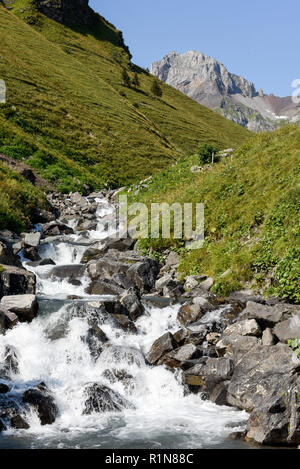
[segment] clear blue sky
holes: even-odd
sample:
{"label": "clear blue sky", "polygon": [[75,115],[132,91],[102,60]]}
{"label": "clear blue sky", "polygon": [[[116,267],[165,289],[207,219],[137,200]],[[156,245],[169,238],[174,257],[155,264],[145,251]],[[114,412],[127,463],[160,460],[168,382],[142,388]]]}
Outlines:
{"label": "clear blue sky", "polygon": [[161,58],[173,49],[181,53],[192,49],[198,50],[219,60],[232,72],[245,77],[267,93],[273,93],[279,96],[292,95],[291,81],[300,77],[299,41],[300,0],[250,0],[246,3],[240,0],[149,0],[90,0],[91,6],[123,31],[126,42],[129,46],[135,63],[148,68],[152,62]]}

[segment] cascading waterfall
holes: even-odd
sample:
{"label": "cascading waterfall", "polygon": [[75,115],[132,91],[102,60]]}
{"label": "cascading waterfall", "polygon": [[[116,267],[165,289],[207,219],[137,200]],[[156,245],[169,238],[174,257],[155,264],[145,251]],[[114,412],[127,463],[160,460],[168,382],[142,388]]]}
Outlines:
{"label": "cascading waterfall", "polygon": [[[87,340],[90,321],[89,312],[102,298],[91,297],[85,293],[87,279],[81,278],[81,286],[72,285],[64,280],[53,279],[49,276],[52,266],[29,267],[24,259],[24,266],[36,274],[40,308],[39,316],[30,323],[21,323],[0,338],[0,363],[8,345],[13,349],[18,358],[18,370],[11,373],[9,400],[18,402],[25,390],[44,381],[55,398],[59,411],[56,421],[51,425],[42,426],[36,414],[32,411],[26,414],[26,419],[30,426],[28,430],[9,430],[0,435],[0,447],[67,448],[198,448],[242,446],[242,442],[231,442],[226,439],[229,434],[242,429],[247,419],[247,414],[228,407],[221,407],[201,399],[201,394],[188,394],[181,380],[180,371],[173,373],[162,366],[152,367],[146,364],[144,357],[155,340],[167,331],[174,332],[181,328],[176,320],[179,304],[160,308],[145,302],[145,314],[135,322],[139,334],[131,334],[116,328],[108,320],[100,325],[109,340],[110,346],[103,349],[99,356],[93,356]],[[84,414],[84,388],[91,383],[101,383],[116,391],[131,404],[118,413],[114,412]],[[40,257],[53,259],[58,266],[79,264],[87,243],[80,244],[82,235],[68,235],[61,241],[46,242],[40,246]],[[113,232],[110,227],[103,227],[101,219],[115,209],[104,200],[98,200],[98,231],[88,232],[90,240],[102,240]],[[112,379],[115,372],[122,375],[122,379]],[[77,295],[80,299],[69,300],[70,295]],[[85,307],[86,314],[79,313]]]}

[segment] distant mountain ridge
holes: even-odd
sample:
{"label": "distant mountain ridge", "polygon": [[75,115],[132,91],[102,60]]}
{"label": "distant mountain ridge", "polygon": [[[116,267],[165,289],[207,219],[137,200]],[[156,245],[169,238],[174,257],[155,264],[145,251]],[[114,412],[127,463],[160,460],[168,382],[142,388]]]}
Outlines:
{"label": "distant mountain ridge", "polygon": [[257,91],[254,84],[240,76],[230,73],[223,64],[215,59],[197,51],[189,51],[183,54],[173,51],[165,56],[162,60],[155,62],[151,65],[151,73],[166,83],[187,95],[201,104],[218,112],[233,121],[255,131],[272,130],[279,126],[282,121],[295,122],[300,120],[300,106],[295,104],[290,97],[281,98],[273,95],[265,95],[261,88]]}

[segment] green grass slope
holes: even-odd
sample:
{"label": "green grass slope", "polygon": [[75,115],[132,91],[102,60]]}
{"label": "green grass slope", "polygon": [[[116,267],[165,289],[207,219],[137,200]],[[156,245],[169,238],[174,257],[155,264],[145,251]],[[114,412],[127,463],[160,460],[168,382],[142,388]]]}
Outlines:
{"label": "green grass slope", "polygon": [[180,269],[183,277],[189,274],[207,274],[215,279],[214,292],[225,295],[246,285],[258,291],[267,291],[281,298],[300,303],[300,128],[296,126],[288,126],[280,130],[254,137],[236,151],[233,158],[225,158],[208,170],[197,174],[191,173],[190,168],[197,163],[197,156],[183,159],[175,166],[156,175],[149,189],[145,189],[136,196],[130,196],[131,201],[136,200],[150,204],[154,202],[183,202],[205,203],[205,242],[202,249],[188,252],[183,247],[183,240],[168,242],[161,240],[153,240],[139,241],[146,248],[152,247],[158,256],[169,244],[174,246],[183,254]]}
{"label": "green grass slope", "polygon": [[37,188],[33,186],[20,175],[16,172],[9,169],[4,163],[0,162],[0,230],[5,229],[12,230],[16,232],[20,232],[26,228],[30,223],[31,217],[37,207],[42,208],[46,208],[47,206],[44,194]]}
{"label": "green grass slope", "polygon": [[[240,145],[251,135],[248,131],[198,104],[172,88],[162,84],[163,95],[160,99],[151,93],[153,78],[147,72],[132,65],[120,32],[100,16],[94,26],[87,29],[71,28],[55,22],[38,13],[31,0],[15,0],[10,11],[0,4],[0,41],[1,45],[0,78],[5,80],[7,88],[7,103],[0,105],[0,151],[15,158],[24,159],[43,176],[62,191],[80,190],[86,182],[93,188],[100,188],[107,182],[112,186],[119,186],[143,178],[171,164],[184,154],[191,154],[203,141],[218,144],[221,148]],[[138,72],[140,86],[130,89],[121,85],[122,68],[126,68],[131,78]]]}

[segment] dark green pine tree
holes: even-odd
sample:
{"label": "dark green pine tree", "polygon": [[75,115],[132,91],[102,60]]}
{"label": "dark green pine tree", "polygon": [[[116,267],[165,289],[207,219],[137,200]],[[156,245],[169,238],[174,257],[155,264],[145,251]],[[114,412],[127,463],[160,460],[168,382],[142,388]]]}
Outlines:
{"label": "dark green pine tree", "polygon": [[163,93],[159,83],[158,79],[154,79],[154,80],[151,87],[151,92],[156,96],[161,97]]}
{"label": "dark green pine tree", "polygon": [[125,69],[123,69],[122,72],[122,85],[129,88],[131,87],[131,80],[129,75]]}
{"label": "dark green pine tree", "polygon": [[140,85],[139,77],[138,76],[137,72],[135,72],[134,77],[132,82],[135,87],[139,87]]}

